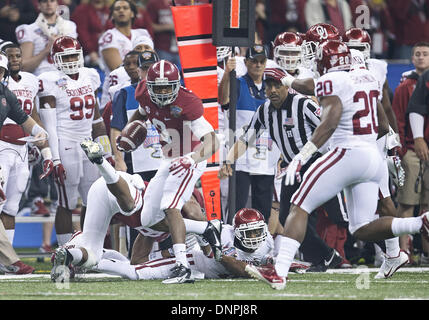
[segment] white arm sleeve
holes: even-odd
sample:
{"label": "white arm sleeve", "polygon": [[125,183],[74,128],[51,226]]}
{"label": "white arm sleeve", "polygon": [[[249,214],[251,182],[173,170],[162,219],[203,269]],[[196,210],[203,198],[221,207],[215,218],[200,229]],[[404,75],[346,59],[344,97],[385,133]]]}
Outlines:
{"label": "white arm sleeve", "polygon": [[52,160],[59,160],[60,158],[59,154],[57,128],[56,108],[50,108],[48,109],[44,108],[39,109],[40,118],[49,135],[48,141],[51,149],[52,155]]}
{"label": "white arm sleeve", "polygon": [[424,117],[420,114],[413,112],[412,111],[409,115],[410,124],[414,139],[424,137]]}
{"label": "white arm sleeve", "polygon": [[214,131],[214,130],[210,123],[202,116],[201,117],[195,120],[191,121],[191,129],[194,135],[199,139],[200,139],[207,134]]}

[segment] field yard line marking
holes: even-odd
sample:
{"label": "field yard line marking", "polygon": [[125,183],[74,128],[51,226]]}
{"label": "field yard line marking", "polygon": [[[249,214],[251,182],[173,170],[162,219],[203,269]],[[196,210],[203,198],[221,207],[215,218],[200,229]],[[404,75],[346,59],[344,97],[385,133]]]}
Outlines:
{"label": "field yard line marking", "polygon": [[[343,269],[329,269],[325,272],[329,274],[333,274],[340,273],[338,274],[344,273],[342,274],[353,273],[357,274],[359,273],[374,272],[378,272],[380,268],[375,268],[357,267],[359,268]],[[427,272],[429,271],[429,267],[402,267],[402,268],[396,271],[397,272],[411,272],[415,273],[422,272]],[[310,274],[312,273],[307,273]]]}
{"label": "field yard line marking", "polygon": [[[50,275],[48,274],[31,274],[27,275],[0,275],[0,281],[5,280],[24,281],[22,280],[29,279],[33,279],[37,278],[50,279]],[[122,278],[119,276],[102,273],[93,273],[95,274],[91,274],[77,275],[78,279],[87,278],[96,278],[94,279],[101,278]]]}
{"label": "field yard line marking", "polygon": [[[288,293],[274,293],[270,294],[259,294],[259,296],[268,297],[297,297],[324,298],[340,298],[355,299],[358,297],[356,296],[351,296],[335,295],[337,294],[331,295],[326,295],[320,294],[322,295],[314,294],[308,294]],[[246,296],[249,294],[244,294],[236,293],[233,295],[238,296]]]}
{"label": "field yard line marking", "polygon": [[[293,282],[297,282],[326,283],[345,283],[354,282],[354,279],[348,280],[321,280],[301,279],[291,279],[287,281]],[[414,280],[416,281],[410,280],[406,281],[402,280],[382,279],[374,279],[371,281],[378,283],[396,283],[394,284],[403,283],[408,283],[424,284],[429,283],[429,281],[425,280]]]}

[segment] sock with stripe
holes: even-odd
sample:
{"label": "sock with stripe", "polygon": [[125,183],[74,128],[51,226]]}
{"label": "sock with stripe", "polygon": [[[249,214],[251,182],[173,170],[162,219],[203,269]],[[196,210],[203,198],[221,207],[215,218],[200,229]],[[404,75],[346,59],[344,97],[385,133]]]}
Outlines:
{"label": "sock with stripe", "polygon": [[178,262],[182,264],[186,267],[189,268],[189,265],[186,256],[186,244],[182,243],[176,243],[178,244],[173,244],[173,248],[174,254],[176,258],[176,262]]}

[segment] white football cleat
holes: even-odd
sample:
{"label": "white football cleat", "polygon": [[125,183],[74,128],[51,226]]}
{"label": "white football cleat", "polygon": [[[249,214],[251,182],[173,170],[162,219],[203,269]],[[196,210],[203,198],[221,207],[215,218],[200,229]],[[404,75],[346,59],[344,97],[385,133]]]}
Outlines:
{"label": "white football cleat", "polygon": [[401,250],[400,249],[399,255],[396,257],[388,257],[386,256],[383,263],[380,268],[379,272],[375,275],[374,279],[382,279],[389,278],[400,268],[404,265],[408,263],[409,260],[408,255],[405,251]]}

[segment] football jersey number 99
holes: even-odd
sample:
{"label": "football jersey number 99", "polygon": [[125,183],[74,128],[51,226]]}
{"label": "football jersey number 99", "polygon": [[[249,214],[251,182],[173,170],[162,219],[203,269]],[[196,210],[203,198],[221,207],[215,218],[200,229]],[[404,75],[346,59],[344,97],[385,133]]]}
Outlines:
{"label": "football jersey number 99", "polygon": [[[96,104],[95,99],[93,95],[86,95],[83,99],[80,97],[74,97],[70,99],[70,108],[74,112],[70,114],[70,118],[73,120],[82,120],[85,116],[85,118],[89,119],[93,116],[95,104]],[[83,109],[87,109],[85,110],[85,114]]]}

